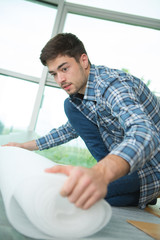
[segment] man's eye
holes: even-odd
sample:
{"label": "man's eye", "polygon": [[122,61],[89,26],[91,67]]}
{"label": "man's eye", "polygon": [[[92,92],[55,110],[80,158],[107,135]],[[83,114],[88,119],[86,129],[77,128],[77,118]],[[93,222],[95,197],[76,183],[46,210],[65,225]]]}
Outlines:
{"label": "man's eye", "polygon": [[69,69],[66,67],[61,70],[64,72],[65,72]]}
{"label": "man's eye", "polygon": [[55,73],[51,73],[51,76],[55,77],[57,74]]}

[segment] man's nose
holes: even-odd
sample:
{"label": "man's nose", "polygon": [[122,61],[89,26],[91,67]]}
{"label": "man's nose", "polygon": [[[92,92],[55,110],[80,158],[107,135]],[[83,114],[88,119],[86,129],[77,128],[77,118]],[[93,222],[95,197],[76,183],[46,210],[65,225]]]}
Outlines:
{"label": "man's nose", "polygon": [[57,77],[58,83],[61,83],[65,81],[65,77],[64,73],[58,73],[58,79]]}

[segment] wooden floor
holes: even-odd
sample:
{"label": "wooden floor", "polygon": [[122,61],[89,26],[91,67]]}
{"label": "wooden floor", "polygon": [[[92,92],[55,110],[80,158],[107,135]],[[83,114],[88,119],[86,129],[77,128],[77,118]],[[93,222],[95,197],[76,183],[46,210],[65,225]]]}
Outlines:
{"label": "wooden floor", "polygon": [[[112,207],[112,216],[110,221],[107,226],[102,229],[101,231],[94,235],[87,238],[83,238],[83,240],[113,240],[117,239],[124,240],[148,240],[155,239],[157,238],[153,238],[141,230],[126,221],[136,221],[143,222],[152,223],[156,225],[159,224],[160,226],[160,218],[155,215],[144,210],[141,210],[135,207],[125,207],[121,208],[117,207]],[[32,239],[24,236],[17,232],[10,224],[7,219],[4,208],[3,201],[0,194],[0,240],[34,240]],[[76,235],[75,238],[68,240],[76,240]],[[95,222],[96,220],[96,215],[95,217]]]}

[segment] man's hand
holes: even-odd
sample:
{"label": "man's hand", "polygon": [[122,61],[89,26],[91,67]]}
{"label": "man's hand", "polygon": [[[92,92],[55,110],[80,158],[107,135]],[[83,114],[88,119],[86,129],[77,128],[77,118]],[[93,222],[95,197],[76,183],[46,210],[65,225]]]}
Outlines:
{"label": "man's hand", "polygon": [[68,176],[68,178],[64,184],[61,190],[61,195],[65,197],[68,197],[69,201],[73,203],[78,207],[83,209],[87,209],[90,207],[99,200],[105,197],[105,196],[107,192],[107,184],[105,181],[105,179],[103,171],[94,168],[94,167],[89,169],[89,168],[70,166],[59,166],[59,165],[45,170],[46,172],[51,173],[62,173]]}
{"label": "man's hand", "polygon": [[2,145],[2,146],[6,147],[4,146],[10,146],[22,148],[32,151],[34,150],[38,150],[38,147],[35,140],[32,140],[24,143],[10,142],[6,144]]}
{"label": "man's hand", "polygon": [[67,198],[78,207],[83,209],[87,209],[91,207],[95,203],[99,200],[105,197],[107,193],[107,188],[109,183],[127,174],[130,170],[130,166],[127,161],[120,157],[116,155],[112,155],[110,154],[96,164],[96,165],[89,169],[89,168],[69,166],[55,166],[51,168],[45,170],[46,172],[51,173],[61,173],[67,175],[68,177],[61,189],[61,195]]}
{"label": "man's hand", "polygon": [[16,147],[23,148],[23,144],[21,143],[14,142],[10,142],[1,146],[12,146]]}

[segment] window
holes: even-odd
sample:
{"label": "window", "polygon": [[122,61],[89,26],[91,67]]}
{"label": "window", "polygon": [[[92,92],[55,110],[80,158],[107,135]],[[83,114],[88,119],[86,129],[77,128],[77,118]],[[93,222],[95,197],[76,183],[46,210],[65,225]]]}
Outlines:
{"label": "window", "polygon": [[[0,77],[0,105],[1,109],[0,114],[0,134],[4,134],[8,131],[16,131],[27,130],[30,122],[30,129],[33,130],[38,116],[36,131],[39,135],[43,135],[54,127],[57,127],[66,122],[66,118],[63,108],[63,103],[67,95],[64,91],[57,88],[48,86],[57,86],[49,77],[46,83],[44,94],[42,96],[44,85],[38,90],[38,84],[42,79],[41,83],[45,82],[45,77],[41,78],[43,67],[40,62],[39,57],[41,50],[50,38],[52,33],[61,32],[71,32],[77,35],[84,43],[91,62],[97,65],[102,64],[112,68],[126,69],[132,74],[140,78],[143,78],[145,82],[150,82],[149,86],[152,91],[159,95],[160,84],[156,82],[159,77],[159,61],[160,49],[159,45],[160,39],[160,31],[152,29],[114,22],[115,14],[110,20],[114,21],[103,20],[101,18],[105,19],[105,11],[98,10],[98,15],[94,12],[88,6],[96,7],[108,10],[119,11],[119,17],[125,13],[148,17],[144,26],[148,26],[150,21],[149,17],[159,19],[159,0],[142,0],[140,4],[138,0],[76,0],[56,1],[58,0],[46,1],[6,0],[0,2],[1,13],[0,18],[1,35],[0,42],[0,72],[2,75]],[[151,19],[152,24],[148,27],[154,27],[159,30],[159,20]],[[83,6],[77,9],[75,5],[70,3],[84,4],[87,11],[85,12]],[[39,109],[39,104],[43,96],[40,112]],[[38,102],[34,103],[38,92]],[[128,14],[125,18],[123,22],[127,22]],[[135,24],[132,20],[129,24]],[[133,18],[137,20],[137,16]],[[43,2],[50,2],[51,4]],[[139,20],[143,21],[143,18]]]}
{"label": "window", "polygon": [[[159,77],[159,63],[160,49],[159,45],[160,39],[160,31],[151,29],[128,25],[94,18],[88,17],[72,14],[68,14],[67,18],[65,23],[64,32],[71,32],[77,35],[84,43],[90,59],[93,64],[101,65],[105,65],[112,68],[122,69],[123,68],[129,70],[130,73],[140,78],[143,78],[145,82],[151,81],[149,86],[151,90],[156,92],[160,92],[157,87],[157,80]],[[159,84],[159,90],[160,88],[160,82]]]}
{"label": "window", "polygon": [[60,125],[65,124],[67,120],[66,116],[64,112],[64,100],[68,97],[67,93],[63,91],[64,90],[58,88],[48,87],[46,85],[43,97],[42,106],[39,113],[38,121],[36,127],[36,133],[38,133],[40,135],[46,134],[47,133],[53,128],[59,127]]}
{"label": "window", "polygon": [[7,134],[11,132],[19,131],[23,131],[27,129],[31,116],[33,109],[33,105],[35,101],[35,97],[38,89],[38,84],[33,83],[10,77],[5,77],[7,76],[0,75],[0,134]]}
{"label": "window", "polygon": [[11,0],[6,0],[4,1],[0,1],[0,7],[1,11],[0,18],[0,27],[1,31],[0,46],[0,64],[1,68],[8,69],[12,71],[19,72],[24,74],[31,75],[36,77],[40,77],[43,67],[39,60],[40,52],[46,42],[47,42],[51,35],[54,22],[56,14],[56,8],[50,7],[44,5],[36,4],[32,2],[19,0],[9,1]]}
{"label": "window", "polygon": [[[4,1],[0,1],[0,10],[1,8],[0,21],[1,34],[0,43],[0,69],[2,73],[5,71],[5,75],[0,75],[0,129],[1,127],[0,134],[6,134],[10,132],[17,131],[27,130],[30,122],[37,93],[39,80],[42,74],[43,66],[40,61],[39,58],[41,50],[51,36],[56,15],[57,10],[55,6],[34,3],[29,1],[19,0],[9,1],[11,0],[6,0]],[[24,79],[35,78],[37,83],[21,80],[23,74]],[[17,78],[12,78],[17,74]]]}

